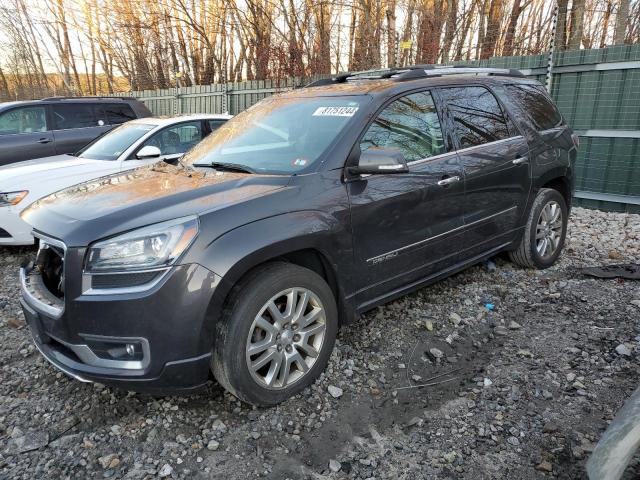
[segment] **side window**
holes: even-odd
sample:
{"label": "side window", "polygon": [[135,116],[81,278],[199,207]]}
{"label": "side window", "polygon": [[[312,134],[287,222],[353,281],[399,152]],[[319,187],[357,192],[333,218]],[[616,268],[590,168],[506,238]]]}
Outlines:
{"label": "side window", "polygon": [[107,119],[108,124],[113,125],[118,125],[137,118],[134,112],[130,106],[126,104],[105,104],[104,107]]}
{"label": "side window", "polygon": [[86,103],[66,103],[52,105],[54,121],[54,129],[59,130],[100,126],[98,116],[95,110],[94,105]]}
{"label": "side window", "polygon": [[212,132],[216,131],[219,127],[223,125],[226,122],[223,120],[208,120],[208,122],[211,132]]}
{"label": "side window", "polygon": [[148,139],[142,146],[152,145],[159,148],[162,156],[180,154],[184,153],[201,141],[202,137],[201,123],[198,121],[186,123],[170,128],[165,128]]}
{"label": "side window", "polygon": [[454,124],[455,133],[458,139],[460,149],[479,145],[507,138],[510,136],[505,117],[499,104],[493,94],[485,87],[458,87],[441,89],[439,92],[446,103],[449,112]]}
{"label": "side window", "polygon": [[43,132],[47,131],[46,118],[46,107],[41,106],[35,107],[27,107],[17,108],[0,114],[0,135],[20,134],[25,133]]}
{"label": "side window", "polygon": [[440,154],[445,152],[441,126],[431,94],[426,91],[405,96],[393,102],[383,109],[370,126],[361,141],[360,146],[362,151],[372,148],[395,148],[400,150],[404,155],[407,161],[419,160]]}
{"label": "side window", "polygon": [[537,130],[547,130],[559,126],[562,122],[562,117],[551,100],[541,87],[524,84],[506,85],[507,90],[529,116]]}

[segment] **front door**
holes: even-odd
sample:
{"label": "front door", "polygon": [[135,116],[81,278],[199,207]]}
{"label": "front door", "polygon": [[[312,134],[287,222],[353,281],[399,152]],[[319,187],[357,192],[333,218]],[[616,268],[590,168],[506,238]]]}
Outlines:
{"label": "front door", "polygon": [[0,113],[0,166],[19,161],[50,156],[55,154],[55,149],[53,141],[53,135],[47,125],[46,117],[46,106],[40,105],[36,106],[19,107]]}
{"label": "front door", "polygon": [[446,106],[453,127],[458,154],[465,176],[465,192],[464,209],[466,258],[508,242],[515,235],[514,230],[521,225],[531,186],[529,148],[526,139],[520,135],[493,94],[484,86],[442,88],[438,92]]}
{"label": "front door", "polygon": [[395,148],[402,152],[409,164],[410,172],[402,174],[371,175],[349,182],[348,187],[352,216],[353,239],[356,262],[363,274],[359,286],[357,303],[365,304],[396,289],[427,276],[456,261],[456,253],[460,245],[457,239],[462,232],[463,222],[462,202],[464,191],[463,173],[455,153],[444,141],[439,117],[430,92],[426,91],[404,96],[394,100],[381,111],[367,129],[360,142],[360,149],[379,148]]}

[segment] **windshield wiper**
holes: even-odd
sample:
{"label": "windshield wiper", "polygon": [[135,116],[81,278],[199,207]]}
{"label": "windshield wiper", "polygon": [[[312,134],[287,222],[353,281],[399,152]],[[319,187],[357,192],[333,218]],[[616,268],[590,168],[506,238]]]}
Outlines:
{"label": "windshield wiper", "polygon": [[256,172],[255,170],[245,165],[233,163],[221,162],[213,162],[211,163],[196,163],[192,165],[195,167],[210,167],[220,171],[224,170],[242,172],[246,173],[255,174]]}

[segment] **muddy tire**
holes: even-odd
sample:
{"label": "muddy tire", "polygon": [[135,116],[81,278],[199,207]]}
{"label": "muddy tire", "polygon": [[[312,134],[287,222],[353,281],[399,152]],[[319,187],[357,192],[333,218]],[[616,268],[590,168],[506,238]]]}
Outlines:
{"label": "muddy tire", "polygon": [[557,260],[563,248],[566,235],[568,215],[567,206],[564,198],[557,190],[546,188],[539,190],[531,208],[524,233],[516,250],[509,252],[511,261],[523,267],[529,268],[544,269],[553,265]]}
{"label": "muddy tire", "polygon": [[234,287],[223,313],[212,358],[212,372],[221,385],[241,400],[257,406],[273,406],[296,394],[315,381],[325,368],[334,345],[338,324],[336,303],[331,289],[321,276],[308,269],[282,262],[269,264],[254,271]]}

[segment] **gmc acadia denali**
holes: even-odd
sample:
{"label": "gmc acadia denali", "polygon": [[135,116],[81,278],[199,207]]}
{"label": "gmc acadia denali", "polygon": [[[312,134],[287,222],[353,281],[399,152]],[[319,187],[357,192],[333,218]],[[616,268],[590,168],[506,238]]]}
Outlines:
{"label": "gmc acadia denali", "polygon": [[577,141],[541,85],[512,70],[418,66],[372,74],[345,74],[266,99],[229,121],[184,156],[179,166],[157,164],[72,187],[39,200],[22,213],[41,243],[36,258],[21,269],[22,306],[38,349],[55,367],[80,380],[100,382],[132,390],[161,393],[199,388],[213,375],[225,388],[247,403],[266,406],[281,402],[313,382],[327,365],[338,327],[366,311],[506,250],[514,262],[524,267],[547,268],[557,260],[563,246],[572,193]]}

